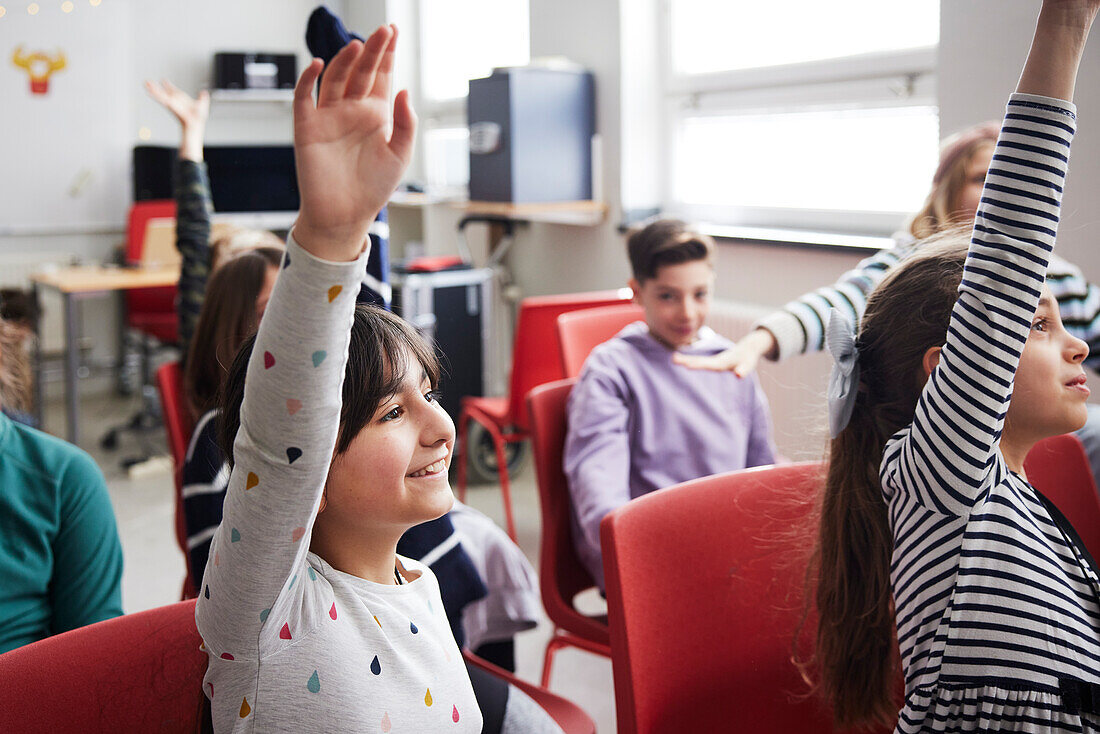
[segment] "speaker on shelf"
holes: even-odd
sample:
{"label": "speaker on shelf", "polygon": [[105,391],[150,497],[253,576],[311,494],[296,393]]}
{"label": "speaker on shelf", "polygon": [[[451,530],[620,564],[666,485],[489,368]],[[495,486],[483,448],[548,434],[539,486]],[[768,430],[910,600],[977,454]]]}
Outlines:
{"label": "speaker on shelf", "polygon": [[237,90],[254,89],[293,89],[297,75],[297,60],[295,54],[265,53],[255,52],[249,53],[222,52],[214,54],[214,85],[216,89],[233,89]]}

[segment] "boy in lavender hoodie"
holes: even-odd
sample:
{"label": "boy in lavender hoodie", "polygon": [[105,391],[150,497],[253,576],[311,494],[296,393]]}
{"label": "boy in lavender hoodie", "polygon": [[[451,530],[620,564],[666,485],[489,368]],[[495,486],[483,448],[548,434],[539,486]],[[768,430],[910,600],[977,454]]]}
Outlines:
{"label": "boy in lavender hoodie", "polygon": [[575,544],[578,556],[603,590],[604,586],[599,537],[599,523],[608,512],[641,495],[688,480],[717,473],[774,463],[775,454],[766,399],[754,375],[740,378],[731,373],[693,371],[672,363],[673,352],[697,355],[717,354],[732,344],[704,325],[715,277],[712,264],[714,240],[689,230],[682,221],[660,220],[629,236],[627,244],[633,277],[630,282],[635,302],[644,308],[646,321],[633,323],[591,353],[569,398],[564,463],[572,500]]}

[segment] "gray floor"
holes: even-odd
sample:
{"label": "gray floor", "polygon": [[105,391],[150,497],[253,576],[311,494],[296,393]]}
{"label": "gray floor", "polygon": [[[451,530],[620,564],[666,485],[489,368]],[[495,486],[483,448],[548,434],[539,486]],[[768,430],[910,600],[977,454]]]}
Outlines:
{"label": "gray floor", "polygon": [[[175,542],[173,489],[169,463],[146,465],[132,477],[120,467],[120,459],[140,454],[145,447],[166,458],[163,430],[154,431],[141,441],[125,434],[116,450],[107,453],[98,446],[100,436],[110,427],[125,423],[139,405],[139,400],[93,395],[81,399],[82,448],[89,451],[105,472],[118,521],[124,552],[123,603],[128,613],[178,601],[183,577],[184,560]],[[580,705],[594,719],[600,732],[615,732],[614,700],[610,660],[568,647],[557,654],[550,689]],[[529,461],[513,482],[513,497],[520,545],[536,567],[540,525],[533,469]],[[541,675],[543,653],[552,628],[545,618],[537,628],[517,636],[517,665],[519,677],[536,683]],[[498,484],[473,487],[467,497],[468,503],[503,524]],[[45,428],[63,436],[64,420],[60,401],[50,401]],[[596,611],[602,603],[597,595],[581,600],[585,611]]]}

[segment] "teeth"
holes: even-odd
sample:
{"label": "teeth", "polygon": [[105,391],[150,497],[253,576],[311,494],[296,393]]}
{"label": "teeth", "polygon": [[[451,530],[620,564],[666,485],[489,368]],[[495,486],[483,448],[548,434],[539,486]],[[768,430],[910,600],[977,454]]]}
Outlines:
{"label": "teeth", "polygon": [[413,477],[420,477],[439,472],[443,470],[447,464],[444,458],[408,476]]}

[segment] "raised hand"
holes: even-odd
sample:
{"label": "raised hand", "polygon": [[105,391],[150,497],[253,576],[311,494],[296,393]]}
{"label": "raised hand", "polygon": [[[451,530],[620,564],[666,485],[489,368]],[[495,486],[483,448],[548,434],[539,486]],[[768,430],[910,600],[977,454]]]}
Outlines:
{"label": "raised hand", "polygon": [[1100,7],[1100,0],[1044,0],[1036,26],[1031,48],[1017,87],[1017,92],[1036,94],[1072,101],[1078,67],[1090,29]]}
{"label": "raised hand", "polygon": [[149,80],[145,80],[145,87],[150,96],[174,115],[180,121],[182,136],[180,150],[181,158],[202,161],[202,147],[207,119],[209,114],[210,100],[208,92],[204,90],[200,91],[197,97],[193,98],[166,79],[158,83]]}
{"label": "raised hand", "polygon": [[294,111],[295,151],[301,206],[293,234],[300,245],[319,257],[331,260],[349,260],[357,258],[365,246],[369,226],[395,190],[412,156],[416,119],[405,90],[396,95],[391,112],[389,97],[397,34],[395,27],[379,27],[365,42],[352,41],[333,58],[322,80],[316,103],[310,93],[324,66],[315,58],[300,76],[295,90]]}
{"label": "raised hand", "polygon": [[672,358],[675,363],[688,368],[715,371],[732,371],[739,377],[745,377],[754,371],[760,359],[776,349],[775,337],[766,329],[756,329],[741,339],[738,343],[722,352],[714,355],[693,355],[676,352]]}

